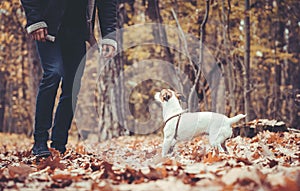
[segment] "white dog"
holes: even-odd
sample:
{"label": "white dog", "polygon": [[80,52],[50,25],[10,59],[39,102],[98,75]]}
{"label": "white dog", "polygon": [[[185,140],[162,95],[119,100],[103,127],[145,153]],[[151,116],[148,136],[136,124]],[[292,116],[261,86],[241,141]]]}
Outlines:
{"label": "white dog", "polygon": [[162,155],[163,157],[172,151],[177,141],[182,141],[189,140],[193,138],[202,134],[209,134],[209,142],[212,147],[218,147],[219,151],[224,152],[224,151],[221,145],[226,142],[224,141],[232,136],[232,131],[231,124],[237,122],[241,119],[247,115],[240,114],[234,117],[229,118],[222,114],[211,112],[202,112],[188,113],[184,110],[182,108],[179,101],[182,97],[181,95],[169,89],[164,89],[154,95],[155,100],[159,101],[162,105],[163,109],[163,118],[165,123],[164,130],[164,138],[162,150]]}

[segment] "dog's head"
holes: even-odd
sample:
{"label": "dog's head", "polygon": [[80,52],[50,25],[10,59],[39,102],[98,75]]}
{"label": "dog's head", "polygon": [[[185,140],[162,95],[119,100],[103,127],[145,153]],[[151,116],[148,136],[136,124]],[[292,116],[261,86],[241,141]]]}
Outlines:
{"label": "dog's head", "polygon": [[154,97],[158,102],[165,103],[170,101],[168,100],[175,99],[179,101],[185,101],[185,99],[183,95],[174,91],[170,89],[162,89],[161,91],[156,93]]}

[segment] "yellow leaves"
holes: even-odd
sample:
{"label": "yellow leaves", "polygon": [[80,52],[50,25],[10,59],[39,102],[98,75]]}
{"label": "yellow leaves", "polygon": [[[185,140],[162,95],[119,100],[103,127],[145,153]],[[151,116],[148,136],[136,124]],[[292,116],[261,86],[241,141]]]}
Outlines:
{"label": "yellow leaves", "polygon": [[269,48],[266,46],[257,44],[253,44],[252,46],[251,44],[251,57],[255,57],[263,60],[263,63],[268,65],[271,64],[280,64],[287,60],[294,62],[297,62],[297,60],[292,53],[283,52],[283,51],[279,49],[275,52],[274,49]]}
{"label": "yellow leaves", "polygon": [[25,17],[21,18],[20,19],[21,23],[23,27],[25,27],[27,22],[25,18]]}
{"label": "yellow leaves", "polygon": [[[35,96],[35,90],[34,92],[31,83],[35,80],[30,80],[29,77],[32,78],[31,73],[32,71],[30,67],[33,63],[28,64],[29,59],[25,59],[28,55],[28,45],[26,39],[26,34],[23,27],[26,21],[24,13],[19,0],[5,0],[0,3],[0,45],[0,72],[5,74],[0,76],[4,79],[0,79],[6,83],[6,87],[2,87],[5,93],[5,97],[6,103],[3,105],[4,109],[10,112],[5,112],[4,122],[7,125],[6,130],[10,129],[10,131],[21,132],[31,131],[32,123],[32,113],[33,107],[31,98]],[[3,82],[0,86],[4,86]],[[5,121],[11,121],[9,123]]]}
{"label": "yellow leaves", "polygon": [[10,33],[5,32],[1,34],[0,37],[0,42],[6,44],[4,45],[8,45],[13,42],[14,38],[14,34],[10,34]]}
{"label": "yellow leaves", "polygon": [[156,53],[160,53],[161,51],[161,46],[157,46],[154,48]]}
{"label": "yellow leaves", "polygon": [[78,145],[77,144],[76,149],[75,151],[80,154],[86,154],[87,153],[85,147],[82,145]]}
{"label": "yellow leaves", "polygon": [[9,35],[9,36],[7,40],[8,43],[12,42],[13,38],[14,40],[14,35],[13,34]]}
{"label": "yellow leaves", "polygon": [[2,9],[6,11],[7,11],[6,14],[11,12],[13,7],[10,1],[2,1],[2,3],[0,5],[0,11]]}

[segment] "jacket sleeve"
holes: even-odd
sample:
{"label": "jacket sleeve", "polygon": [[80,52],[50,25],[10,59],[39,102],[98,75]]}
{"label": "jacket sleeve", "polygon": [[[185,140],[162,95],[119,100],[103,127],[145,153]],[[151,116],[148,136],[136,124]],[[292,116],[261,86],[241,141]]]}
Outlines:
{"label": "jacket sleeve", "polygon": [[109,44],[114,46],[115,47],[117,46],[116,39],[117,16],[117,0],[97,0],[98,15],[99,17],[101,32],[103,38],[102,43],[103,44]]}
{"label": "jacket sleeve", "polygon": [[45,21],[44,21],[42,17],[41,2],[43,0],[21,0],[21,2],[25,12],[27,20],[26,29],[28,33],[30,33],[40,28],[44,28],[48,26],[47,25]]}

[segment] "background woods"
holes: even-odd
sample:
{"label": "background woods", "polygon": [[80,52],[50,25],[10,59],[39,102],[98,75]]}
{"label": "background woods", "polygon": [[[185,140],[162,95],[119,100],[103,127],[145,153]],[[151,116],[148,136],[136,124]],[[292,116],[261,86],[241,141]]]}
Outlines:
{"label": "background woods", "polygon": [[[300,13],[298,9],[300,2],[296,0],[254,0],[250,1],[230,0],[215,0],[207,1],[195,0],[191,1],[179,0],[167,0],[163,1],[155,0],[120,0],[118,7],[119,27],[126,29],[137,24],[160,23],[180,29],[185,33],[193,36],[200,40],[206,48],[210,51],[221,70],[224,78],[224,85],[219,83],[219,88],[224,88],[226,93],[225,100],[226,107],[224,113],[229,116],[239,113],[248,113],[248,120],[263,118],[282,120],[292,127],[300,129]],[[34,43],[29,39],[24,30],[25,20],[24,13],[18,0],[1,0],[0,5],[0,101],[0,131],[6,132],[31,133],[32,129],[36,91],[41,72],[36,53]],[[188,39],[172,37],[168,30],[161,25],[151,25],[152,29],[146,27],[139,30],[139,38],[143,40],[151,39],[158,44],[129,47],[119,53],[116,59],[105,68],[105,76],[100,76],[101,82],[100,92],[109,92],[110,83],[119,83],[120,87],[127,88],[121,72],[136,64],[142,64],[142,61],[155,58],[172,63],[187,75],[189,80],[194,85],[196,80],[195,94],[199,104],[195,106],[198,110],[218,110],[217,106],[212,105],[211,91],[207,83],[207,76],[200,74],[197,64],[188,56],[189,48]],[[121,89],[116,90],[114,99],[107,98],[107,94],[99,94],[99,109],[103,110],[99,126],[101,130],[101,140],[129,132],[119,130],[121,126],[128,127],[133,124],[119,124],[114,121],[132,117],[126,110],[117,111],[113,108],[124,108],[127,103],[134,117],[143,120],[147,119],[147,105],[152,98],[153,92],[162,87],[168,87],[164,83],[153,80],[149,80],[135,86],[127,102],[126,94]],[[121,46],[125,46],[128,41],[137,38],[136,33],[118,32]],[[168,73],[170,80],[178,84],[178,90],[189,93],[190,89],[184,89],[184,83]],[[172,43],[173,39],[177,39],[177,48],[158,45]],[[151,71],[151,68],[144,68],[154,75],[163,71]],[[87,70],[93,70],[91,65],[87,64]],[[178,53],[179,48],[186,54]],[[207,16],[207,21],[204,26],[203,21]],[[208,60],[204,57],[203,62]],[[202,76],[197,78],[198,74]]]}
{"label": "background woods", "polygon": [[13,132],[30,134],[32,128],[33,120],[35,98],[36,92],[41,74],[41,69],[39,65],[39,61],[37,55],[34,42],[27,38],[24,28],[26,22],[23,10],[20,5],[19,1],[15,0],[16,1],[0,1],[0,34],[1,32],[0,39],[0,92],[0,131],[5,132]]}

